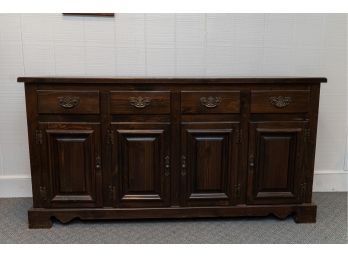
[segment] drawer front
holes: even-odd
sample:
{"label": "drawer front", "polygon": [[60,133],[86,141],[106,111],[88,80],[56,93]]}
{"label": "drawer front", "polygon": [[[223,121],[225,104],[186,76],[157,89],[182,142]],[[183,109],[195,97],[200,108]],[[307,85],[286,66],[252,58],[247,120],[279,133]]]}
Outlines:
{"label": "drawer front", "polygon": [[45,114],[63,113],[84,114],[96,114],[100,112],[99,95],[99,91],[79,91],[57,90],[37,90],[38,104],[38,113]]}
{"label": "drawer front", "polygon": [[111,103],[110,109],[111,113],[116,114],[170,114],[170,91],[111,91],[110,101]]}
{"label": "drawer front", "polygon": [[181,91],[181,112],[184,113],[240,113],[240,91]]}
{"label": "drawer front", "polygon": [[301,113],[308,112],[309,108],[310,98],[310,91],[306,90],[252,90],[251,95],[251,112],[254,113]]}

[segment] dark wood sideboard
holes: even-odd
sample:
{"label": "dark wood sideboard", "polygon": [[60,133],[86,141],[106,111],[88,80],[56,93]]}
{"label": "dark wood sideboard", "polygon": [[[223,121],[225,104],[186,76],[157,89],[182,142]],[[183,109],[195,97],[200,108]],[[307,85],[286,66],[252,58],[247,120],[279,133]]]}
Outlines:
{"label": "dark wood sideboard", "polygon": [[298,223],[316,221],[316,205],[312,203],[312,191],[320,84],[326,78],[94,78],[20,77],[17,82],[25,82],[26,101],[33,194],[33,206],[28,213],[30,228],[48,228],[52,226],[52,216],[65,223],[75,218],[86,219],[118,219],[265,216],[271,214],[283,219],[292,214]]}

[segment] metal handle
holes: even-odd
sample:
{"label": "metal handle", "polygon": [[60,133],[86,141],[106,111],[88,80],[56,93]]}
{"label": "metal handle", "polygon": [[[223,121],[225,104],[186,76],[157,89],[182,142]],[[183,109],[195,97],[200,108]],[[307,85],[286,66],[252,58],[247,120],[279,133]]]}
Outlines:
{"label": "metal handle", "polygon": [[250,167],[254,167],[255,166],[254,161],[254,155],[250,155],[249,158],[249,165]]}
{"label": "metal handle", "polygon": [[95,167],[96,169],[100,169],[101,167],[101,160],[100,156],[97,156],[96,159],[95,163]]}
{"label": "metal handle", "polygon": [[183,155],[181,158],[181,168],[182,166],[181,174],[182,176],[186,176],[186,156]]}
{"label": "metal handle", "polygon": [[221,97],[218,97],[210,96],[208,97],[201,97],[200,100],[201,104],[208,108],[214,108],[218,106],[221,102],[222,101]]}
{"label": "metal handle", "polygon": [[283,108],[287,106],[292,102],[292,98],[288,96],[273,96],[269,97],[269,100],[272,105],[278,108]]}
{"label": "metal handle", "polygon": [[141,108],[141,109],[146,107],[146,106],[150,105],[151,101],[152,100],[148,97],[143,97],[139,96],[137,97],[130,97],[129,99],[130,105],[131,105],[137,108]]}
{"label": "metal handle", "polygon": [[80,102],[80,98],[77,96],[61,96],[57,98],[58,100],[58,105],[62,107],[62,108],[69,109],[76,107],[79,103]]}
{"label": "metal handle", "polygon": [[170,169],[169,171],[170,167],[170,158],[171,157],[167,156],[164,158],[165,162],[165,176],[169,176],[170,174]]}

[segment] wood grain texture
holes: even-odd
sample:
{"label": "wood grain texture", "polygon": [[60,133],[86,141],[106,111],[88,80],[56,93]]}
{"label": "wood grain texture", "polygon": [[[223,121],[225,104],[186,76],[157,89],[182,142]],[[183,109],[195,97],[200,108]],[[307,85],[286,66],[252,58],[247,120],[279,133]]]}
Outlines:
{"label": "wood grain texture", "polygon": [[37,90],[38,104],[38,113],[43,114],[65,113],[84,114],[97,114],[100,112],[99,107],[100,100],[99,99],[99,91],[80,91],[58,90]]}
{"label": "wood grain texture", "polygon": [[110,110],[112,114],[170,114],[170,92],[166,91],[157,92],[145,91],[111,91],[110,94],[111,101],[110,106]]}
{"label": "wood grain texture", "polygon": [[323,77],[226,77],[204,78],[168,78],[164,77],[150,78],[113,77],[106,78],[94,77],[18,77],[17,82],[38,83],[63,83],[68,85],[68,83],[87,84],[93,84],[98,83],[107,84],[111,83],[124,84],[133,84],[137,83],[142,84],[190,84],[212,84],[216,83],[231,84],[241,84],[240,86],[247,84],[254,84],[254,86],[261,84],[279,84],[277,85],[298,83],[311,84],[319,84],[322,82],[327,82],[327,79]]}
{"label": "wood grain texture", "polygon": [[184,113],[240,113],[240,92],[238,91],[185,91],[181,91],[181,112]]}
{"label": "wood grain texture", "polygon": [[315,222],[316,206],[311,203],[315,143],[320,83],[324,78],[258,78],[234,79],[230,78],[184,79],[68,78],[18,78],[19,82],[25,80],[31,167],[33,186],[34,208],[29,211],[29,224],[31,228],[51,226],[50,216],[54,216],[64,223],[76,217],[83,219],[167,218],[202,217],[261,216],[273,214],[282,219],[293,213],[297,222]]}
{"label": "wood grain texture", "polygon": [[54,217],[63,223],[66,223],[77,217],[82,220],[93,220],[97,219],[106,220],[121,220],[144,219],[174,219],[224,217],[259,217],[273,215],[280,219],[284,219],[293,213],[296,223],[314,223],[316,220],[316,214],[317,206],[313,204],[291,205],[278,205],[252,205],[205,207],[180,207],[158,208],[111,208],[61,209],[49,209],[33,208],[28,211],[29,223],[29,228],[52,228],[52,222],[51,217]]}
{"label": "wood grain texture", "polygon": [[41,156],[43,156],[45,161],[45,170],[47,170],[47,197],[48,205],[53,208],[60,207],[95,207],[100,206],[101,200],[97,193],[101,190],[100,182],[97,178],[97,173],[101,173],[101,164],[96,163],[101,156],[100,149],[100,124],[52,123],[46,124],[41,122],[39,125],[44,134],[42,144],[43,145]]}
{"label": "wood grain texture", "polygon": [[266,91],[264,90],[252,90],[251,95],[251,112],[254,113],[307,113],[310,106],[309,102],[310,91],[304,90],[270,90]]}
{"label": "wood grain texture", "polygon": [[145,207],[168,206],[169,202],[170,182],[169,184],[170,164],[166,164],[166,157],[170,158],[169,124],[153,124],[149,122],[148,123],[128,124],[113,123],[112,128],[115,139],[114,147],[112,153],[112,170],[117,171],[117,199],[115,199],[115,205],[125,207]]}
{"label": "wood grain texture", "polygon": [[287,203],[300,203],[304,200],[301,194],[301,185],[303,182],[304,172],[303,168],[304,144],[305,139],[304,134],[305,122],[260,122],[260,123],[250,123],[249,156],[249,174],[252,178],[250,180],[253,184],[249,184],[248,197],[248,202],[252,204]]}
{"label": "wood grain texture", "polygon": [[238,152],[237,143],[238,139],[236,136],[239,125],[238,123],[222,123],[218,124],[204,123],[193,123],[184,123],[182,126],[182,155],[185,159],[185,165],[181,174],[184,178],[184,182],[182,188],[184,205],[192,206],[197,205],[226,205],[233,204],[233,200],[234,194],[233,190],[236,182],[236,177],[238,166],[238,160],[237,156]]}

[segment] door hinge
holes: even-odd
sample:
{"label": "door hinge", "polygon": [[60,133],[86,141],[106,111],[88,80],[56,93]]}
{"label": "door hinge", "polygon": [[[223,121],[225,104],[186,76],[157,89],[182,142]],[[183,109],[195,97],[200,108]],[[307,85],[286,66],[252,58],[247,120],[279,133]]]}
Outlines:
{"label": "door hinge", "polygon": [[39,191],[41,200],[43,201],[47,201],[47,191],[45,186],[40,186]]}
{"label": "door hinge", "polygon": [[114,135],[113,130],[108,130],[107,137],[107,144],[113,145],[114,143]]}
{"label": "door hinge", "polygon": [[41,144],[43,143],[43,139],[42,130],[36,130],[35,136],[36,138],[36,144]]}
{"label": "door hinge", "polygon": [[236,199],[239,199],[240,197],[240,184],[236,184],[235,187],[235,195]]}
{"label": "door hinge", "polygon": [[165,168],[165,176],[169,176],[170,174],[170,158],[171,157],[167,156],[164,158]]}
{"label": "door hinge", "polygon": [[111,201],[115,201],[116,187],[113,185],[109,185],[108,190],[109,188],[109,198]]}
{"label": "door hinge", "polygon": [[236,143],[239,144],[241,143],[241,130],[239,127],[236,131]]}
{"label": "door hinge", "polygon": [[300,188],[301,186],[300,194],[301,192],[301,198],[304,203],[306,196],[306,185],[307,187],[306,182],[302,182],[304,183],[301,183]]}
{"label": "door hinge", "polygon": [[181,160],[181,169],[182,167],[181,172],[181,176],[186,176],[186,156],[182,155]]}
{"label": "door hinge", "polygon": [[305,141],[307,144],[310,140],[310,128],[305,128],[304,133]]}

